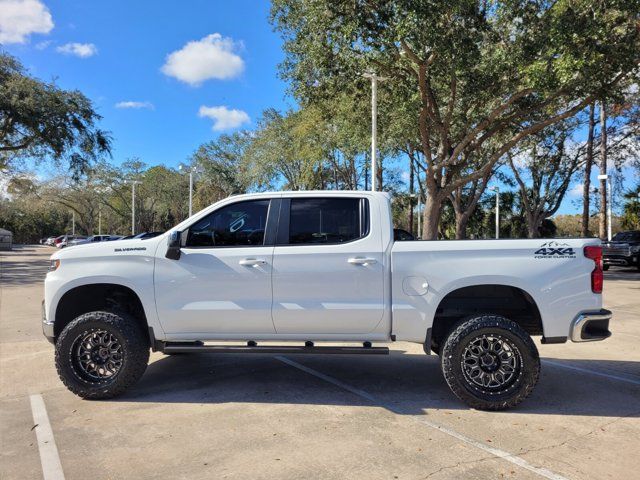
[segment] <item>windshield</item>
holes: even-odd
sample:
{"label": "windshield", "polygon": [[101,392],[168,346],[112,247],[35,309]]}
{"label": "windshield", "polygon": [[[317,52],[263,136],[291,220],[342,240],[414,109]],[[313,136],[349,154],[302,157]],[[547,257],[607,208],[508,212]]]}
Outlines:
{"label": "windshield", "polygon": [[635,242],[640,241],[640,231],[630,231],[628,232],[620,232],[615,235],[612,240],[614,241],[621,242],[626,242],[631,241]]}

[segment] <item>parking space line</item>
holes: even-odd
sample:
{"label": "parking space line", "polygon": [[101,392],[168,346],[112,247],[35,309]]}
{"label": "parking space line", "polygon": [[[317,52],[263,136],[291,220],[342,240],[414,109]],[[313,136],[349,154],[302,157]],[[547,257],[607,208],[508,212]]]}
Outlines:
{"label": "parking space line", "polygon": [[42,395],[38,394],[30,395],[31,406],[40,456],[44,480],[64,480],[64,475],[53,433]]}
{"label": "parking space line", "polygon": [[[556,473],[544,468],[534,466],[522,458],[508,452],[495,448],[486,445],[454,430],[416,415],[411,415],[410,418],[431,428],[437,430],[458,440],[501,459],[505,460],[509,462],[550,480],[567,480],[566,478]],[[393,412],[396,410],[393,406],[386,404],[370,394],[364,391],[351,386],[339,380],[334,378],[282,356],[275,356],[276,359],[282,362],[316,377],[368,400],[374,404],[385,408]]]}
{"label": "parking space line", "polygon": [[550,360],[546,359],[542,359],[542,362],[549,365],[557,367],[576,371],[592,375],[604,377],[609,379],[628,383],[636,385],[640,385],[640,380],[630,378],[598,371],[570,365],[560,363]]}

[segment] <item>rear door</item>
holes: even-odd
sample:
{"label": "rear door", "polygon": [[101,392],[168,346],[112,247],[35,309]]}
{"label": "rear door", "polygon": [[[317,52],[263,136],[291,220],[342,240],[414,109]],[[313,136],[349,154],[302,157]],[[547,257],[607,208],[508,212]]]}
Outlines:
{"label": "rear door", "polygon": [[384,266],[379,237],[371,233],[369,200],[364,197],[303,197],[283,198],[273,259],[273,321],[278,334],[359,334],[371,332],[381,320],[384,312],[383,292],[384,284]]}

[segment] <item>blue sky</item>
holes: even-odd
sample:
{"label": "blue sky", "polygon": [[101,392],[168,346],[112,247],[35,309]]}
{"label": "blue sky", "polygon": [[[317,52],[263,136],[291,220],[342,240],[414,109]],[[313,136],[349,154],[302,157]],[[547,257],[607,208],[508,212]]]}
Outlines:
{"label": "blue sky", "polygon": [[[269,1],[243,0],[224,1],[192,0],[186,2],[137,0],[133,1],[112,0],[100,2],[83,0],[0,0],[0,44],[10,53],[18,57],[34,76],[44,79],[54,79],[61,88],[79,90],[92,99],[103,118],[100,126],[113,134],[113,162],[117,164],[136,156],[149,165],[162,164],[174,167],[188,158],[201,143],[211,140],[221,133],[254,126],[262,111],[269,107],[284,109],[294,106],[293,100],[286,97],[286,84],[277,77],[277,65],[283,58],[280,39],[269,24]],[[578,213],[581,185],[575,185],[565,199],[559,213]]]}
{"label": "blue sky", "polygon": [[[20,36],[20,31],[5,39],[3,47],[21,60],[34,76],[44,79],[55,79],[58,85],[67,89],[78,89],[94,101],[98,111],[103,117],[101,127],[112,132],[114,139],[113,159],[116,164],[130,157],[138,157],[146,163],[174,166],[183,161],[202,143],[215,137],[222,131],[232,131],[236,126],[251,127],[264,109],[270,107],[285,108],[293,103],[285,99],[286,84],[277,78],[277,65],[283,58],[279,38],[268,23],[269,3],[254,1],[210,1],[200,0],[184,2],[121,1],[93,2],[82,0],[28,0],[25,8],[32,17],[28,27],[36,32]],[[46,10],[38,9],[37,3],[45,5],[51,19],[47,22]],[[163,70],[169,55],[175,52],[168,66]],[[218,130],[214,131],[215,118],[219,119]],[[207,60],[195,61],[196,56]]]}

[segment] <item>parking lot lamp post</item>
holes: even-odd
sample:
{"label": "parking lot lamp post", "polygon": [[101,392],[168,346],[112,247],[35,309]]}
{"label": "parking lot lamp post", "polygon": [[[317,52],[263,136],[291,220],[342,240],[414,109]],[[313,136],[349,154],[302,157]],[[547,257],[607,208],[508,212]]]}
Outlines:
{"label": "parking lot lamp post", "polygon": [[135,180],[131,180],[126,182],[131,183],[132,187],[132,214],[131,233],[133,235],[135,235],[135,188],[136,184],[140,184],[142,182]]}
{"label": "parking lot lamp post", "polygon": [[179,171],[184,172],[189,171],[189,217],[193,216],[192,215],[193,195],[193,183],[194,175],[200,173],[200,171],[197,166],[190,167],[181,163],[178,167]]}
{"label": "parking lot lamp post", "polygon": [[101,235],[101,205],[99,205],[98,220],[98,235]]}
{"label": "parking lot lamp post", "polygon": [[610,242],[612,238],[612,233],[611,216],[612,218],[611,206],[612,200],[610,175],[606,174],[602,175],[598,175],[598,180],[605,180],[606,184],[607,194],[608,192],[607,199],[606,211],[607,217],[607,240]]}
{"label": "parking lot lamp post", "polygon": [[372,93],[371,101],[372,117],[371,149],[371,190],[376,191],[378,187],[377,184],[377,111],[377,87],[378,81],[383,81],[387,78],[379,76],[372,72],[367,72],[362,75],[363,77],[371,79]]}
{"label": "parking lot lamp post", "polygon": [[75,235],[75,211],[72,211],[72,235]]}
{"label": "parking lot lamp post", "polygon": [[494,191],[496,194],[496,200],[495,221],[495,238],[499,240],[499,188],[498,186],[494,186],[489,188],[490,191]]}

